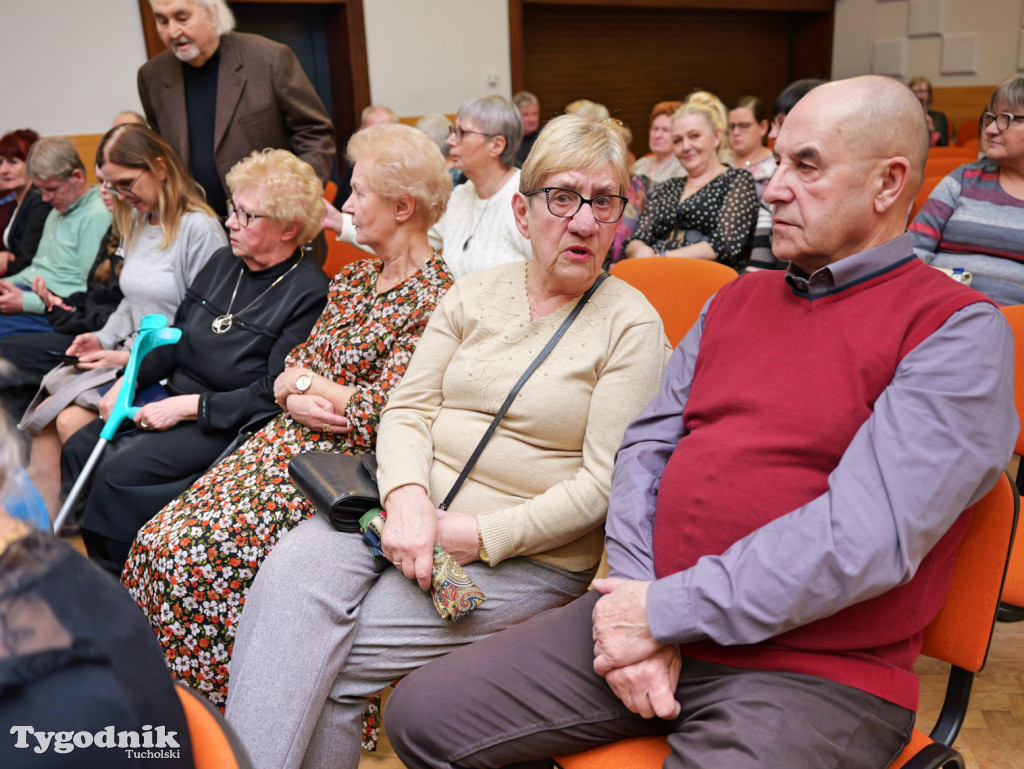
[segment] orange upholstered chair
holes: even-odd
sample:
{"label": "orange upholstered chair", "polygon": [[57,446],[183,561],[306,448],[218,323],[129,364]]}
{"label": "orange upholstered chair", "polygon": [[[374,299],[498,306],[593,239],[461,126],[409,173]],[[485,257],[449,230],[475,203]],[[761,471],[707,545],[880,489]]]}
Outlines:
{"label": "orange upholstered chair", "polygon": [[958,123],[956,131],[956,145],[961,147],[968,146],[973,140],[976,148],[978,138],[980,118],[974,118],[972,119],[964,120]]}
{"label": "orange upholstered chair", "polygon": [[[1004,474],[993,489],[975,505],[965,538],[956,558],[950,591],[939,614],[925,630],[922,653],[951,663],[945,699],[938,720],[929,735],[915,729],[911,741],[888,769],[939,769],[943,767],[965,767],[962,757],[951,747],[964,721],[974,676],[983,666],[987,655],[1019,509],[1019,496],[1008,475]],[[564,769],[658,769],[670,751],[665,738],[637,738],[609,744],[574,755],[555,757],[555,766]]]}
{"label": "orange upholstered chair", "polygon": [[941,157],[932,157],[930,153],[925,165],[925,177],[932,176],[945,176],[966,163],[973,162],[977,158],[973,153],[970,154],[963,154]]}
{"label": "orange upholstered chair", "polygon": [[976,159],[976,153],[962,146],[953,145],[941,146],[931,147],[928,152],[927,159],[929,160],[941,158],[967,158],[962,162],[970,162]]}
{"label": "orange upholstered chair", "polygon": [[722,286],[737,277],[736,271],[725,265],[708,260],[685,258],[661,257],[624,259],[612,266],[611,273],[641,291],[661,316],[669,342],[675,348],[696,321],[704,304]]}
{"label": "orange upholstered chair", "polygon": [[912,222],[919,212],[936,186],[944,178],[944,175],[936,175],[934,176],[926,176],[910,210],[909,221]]}
{"label": "orange upholstered chair", "polygon": [[336,240],[333,232],[325,231],[325,236],[328,248],[328,253],[323,268],[328,277],[333,279],[342,267],[360,259],[372,258],[373,254],[347,242]]}
{"label": "orange upholstered chair", "polygon": [[[1024,620],[1024,533],[1018,531],[1003,593],[1003,604],[1000,614],[1000,619],[1011,621]],[[1014,305],[1001,308],[1014,334],[1015,361],[1015,400],[1019,420],[1024,424],[1024,305]],[[1024,484],[1024,458],[1022,457],[1016,479],[1018,491]],[[1014,452],[1019,456],[1024,456],[1024,430],[1018,437]]]}
{"label": "orange upholstered chair", "polygon": [[213,707],[205,697],[197,693],[181,682],[176,682],[175,687],[185,713],[189,731],[189,736],[192,746],[195,769],[252,769],[252,764],[239,739],[220,712]]}

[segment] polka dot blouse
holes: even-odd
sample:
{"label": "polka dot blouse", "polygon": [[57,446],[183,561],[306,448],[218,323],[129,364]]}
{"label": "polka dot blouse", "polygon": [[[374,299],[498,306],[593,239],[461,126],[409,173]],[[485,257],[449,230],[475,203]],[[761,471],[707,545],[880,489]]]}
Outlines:
{"label": "polka dot blouse", "polygon": [[661,184],[651,193],[632,239],[641,241],[650,246],[657,252],[670,250],[706,240],[715,252],[718,261],[740,270],[746,263],[750,250],[753,231],[757,216],[758,200],[755,183],[751,174],[743,169],[728,169],[686,200],[680,201],[686,180],[682,178],[672,179]]}

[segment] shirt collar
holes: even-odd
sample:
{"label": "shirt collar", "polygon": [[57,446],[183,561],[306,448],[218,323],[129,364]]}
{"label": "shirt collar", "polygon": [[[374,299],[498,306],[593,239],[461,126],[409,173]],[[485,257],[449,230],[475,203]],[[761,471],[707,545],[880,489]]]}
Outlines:
{"label": "shirt collar", "polygon": [[94,185],[89,185],[89,188],[60,215],[63,216],[67,216],[71,214],[79,207],[83,205],[94,196],[94,193],[98,195],[98,188]]}
{"label": "shirt collar", "polygon": [[792,264],[787,268],[785,279],[790,286],[798,292],[815,296],[839,289],[880,271],[913,254],[911,234],[905,233],[900,236],[881,245],[838,260],[817,270],[809,276]]}

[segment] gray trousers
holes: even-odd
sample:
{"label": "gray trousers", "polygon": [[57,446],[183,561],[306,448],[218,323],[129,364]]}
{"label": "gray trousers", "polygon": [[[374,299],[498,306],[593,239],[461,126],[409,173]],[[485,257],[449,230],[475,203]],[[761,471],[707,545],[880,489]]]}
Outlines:
{"label": "gray trousers", "polygon": [[570,573],[523,558],[513,558],[493,568],[476,562],[464,568],[489,599],[460,622],[452,624],[441,619],[427,594],[382,558],[374,559],[358,535],[338,533],[318,514],[286,534],[263,564],[249,592],[234,641],[226,715],[259,769],[287,769],[298,767],[356,767],[359,759],[362,718],[368,699],[389,684],[431,660],[550,608],[568,603],[586,590],[593,573]]}
{"label": "gray trousers", "polygon": [[430,664],[405,678],[392,694],[386,710],[388,735],[401,760],[408,769],[488,768],[529,765],[541,758],[578,752],[608,742],[636,736],[667,736],[672,751],[663,766],[672,769],[722,768],[727,769],[858,769],[886,767],[909,738],[915,714],[867,693],[812,676],[743,670],[684,658],[676,698],[683,708],[676,720],[644,719],[628,711],[593,668],[592,609],[599,596],[594,590],[566,607],[558,608]]}

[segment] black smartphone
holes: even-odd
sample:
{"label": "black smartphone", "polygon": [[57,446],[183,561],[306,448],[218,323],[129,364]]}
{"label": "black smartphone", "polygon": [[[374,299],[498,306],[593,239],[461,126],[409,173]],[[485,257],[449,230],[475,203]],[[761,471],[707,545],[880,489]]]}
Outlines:
{"label": "black smartphone", "polygon": [[46,354],[63,362],[75,364],[79,363],[79,358],[76,356],[66,354],[63,350],[54,350],[46,350]]}

